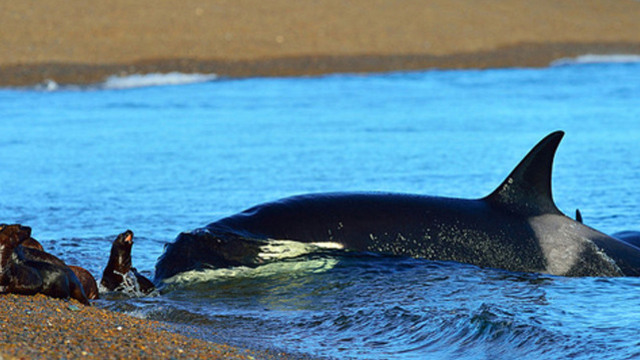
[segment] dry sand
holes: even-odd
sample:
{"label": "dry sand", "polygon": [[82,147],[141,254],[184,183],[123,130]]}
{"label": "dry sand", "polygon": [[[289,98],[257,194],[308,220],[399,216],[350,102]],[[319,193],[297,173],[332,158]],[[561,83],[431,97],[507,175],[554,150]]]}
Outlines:
{"label": "dry sand", "polygon": [[81,0],[0,0],[0,85],[29,85],[51,79],[61,83],[89,83],[103,80],[107,75],[175,71],[216,73],[225,77],[320,74],[334,72],[365,72],[433,68],[475,68],[525,66],[546,66],[554,59],[590,53],[640,53],[640,1],[628,0],[335,0],[292,1],[286,0],[177,0],[143,1],[115,0],[96,2]]}

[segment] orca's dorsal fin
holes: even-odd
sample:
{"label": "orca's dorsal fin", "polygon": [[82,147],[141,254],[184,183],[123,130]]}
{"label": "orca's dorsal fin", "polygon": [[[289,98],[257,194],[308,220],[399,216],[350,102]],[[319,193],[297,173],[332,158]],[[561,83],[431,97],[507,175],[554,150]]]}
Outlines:
{"label": "orca's dorsal fin", "polygon": [[576,209],[576,221],[580,223],[583,223],[583,220],[582,215],[579,209]]}
{"label": "orca's dorsal fin", "polygon": [[551,179],[553,160],[558,146],[565,133],[561,131],[557,131],[550,134],[540,141],[524,158],[496,190],[484,199],[493,205],[505,208],[510,211],[526,215],[538,215],[548,213],[561,214],[553,201],[551,187]]}

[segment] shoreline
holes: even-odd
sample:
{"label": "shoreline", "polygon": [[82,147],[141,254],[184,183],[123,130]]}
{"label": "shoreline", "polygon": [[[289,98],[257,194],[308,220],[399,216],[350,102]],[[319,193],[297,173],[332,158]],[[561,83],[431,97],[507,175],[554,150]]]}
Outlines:
{"label": "shoreline", "polygon": [[103,3],[90,3],[80,0],[40,0],[36,6],[28,2],[8,2],[0,15],[0,86],[31,86],[51,80],[61,85],[85,85],[99,83],[109,76],[175,72],[213,74],[228,78],[279,76],[308,76],[336,73],[363,73],[436,69],[475,69],[548,66],[554,60],[588,54],[640,54],[640,23],[637,19],[640,3],[635,0],[579,0],[553,1],[502,0],[491,2],[479,2],[471,0],[409,0],[399,3],[387,0],[323,0],[308,2],[241,0],[166,0],[161,2],[116,0]]}
{"label": "shoreline", "polygon": [[489,50],[441,55],[418,54],[410,55],[367,54],[357,55],[304,55],[243,60],[225,59],[211,59],[177,58],[155,59],[109,64],[74,63],[57,62],[0,65],[0,87],[14,87],[33,86],[51,81],[61,85],[89,85],[99,83],[111,76],[124,76],[136,74],[165,73],[171,72],[213,74],[226,78],[269,77],[312,76],[339,73],[371,73],[436,69],[478,69],[522,67],[529,68],[547,67],[555,60],[589,54],[606,55],[621,54],[640,55],[640,43],[632,42],[599,42],[583,43],[573,42],[571,43],[523,43]]}
{"label": "shoreline", "polygon": [[93,306],[84,306],[73,300],[63,300],[50,298],[43,295],[25,296],[3,293],[0,297],[0,359],[43,358],[51,359],[64,358],[102,359],[147,358],[230,359],[297,359],[301,357],[275,351],[251,350],[202,340],[184,335],[185,331],[180,331],[178,325],[143,319]]}

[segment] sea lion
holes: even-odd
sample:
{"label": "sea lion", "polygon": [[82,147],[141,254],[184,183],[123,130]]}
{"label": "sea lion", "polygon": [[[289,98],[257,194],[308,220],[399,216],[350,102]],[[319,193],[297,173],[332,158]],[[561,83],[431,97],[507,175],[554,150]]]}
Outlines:
{"label": "sea lion", "polygon": [[20,245],[24,248],[23,252],[26,258],[31,260],[38,261],[48,262],[59,266],[68,267],[73,273],[79,281],[88,299],[94,300],[99,298],[99,295],[97,283],[95,279],[89,271],[81,267],[77,266],[67,265],[64,261],[53,255],[45,251],[40,243],[32,237],[31,237]]}
{"label": "sea lion", "polygon": [[155,289],[154,284],[148,279],[139,273],[132,266],[131,253],[134,234],[130,229],[117,236],[112,245],[109,259],[107,265],[104,270],[100,284],[109,291],[121,291],[148,294]]}
{"label": "sea lion", "polygon": [[554,203],[551,190],[552,163],[563,133],[559,130],[542,139],[491,194],[479,199],[462,199],[406,194],[370,193],[333,193],[296,196],[255,206],[240,213],[219,220],[199,229],[179,234],[173,243],[167,244],[156,265],[155,278],[156,283],[185,271],[237,266],[253,267],[273,261],[286,252],[274,254],[274,247],[293,242],[307,244],[311,249],[325,246],[346,250],[459,262],[513,271],[541,273],[565,276],[640,276],[640,250],[565,216]]}
{"label": "sea lion", "polygon": [[15,224],[17,225],[5,225],[0,232],[0,292],[6,292],[27,295],[40,293],[53,297],[65,299],[71,297],[86,305],[90,304],[78,279],[68,267],[56,264],[52,262],[30,259],[25,253],[25,248],[19,245],[31,237],[31,228]]}
{"label": "sea lion", "polygon": [[91,273],[87,270],[81,267],[72,265],[67,265],[73,272],[76,276],[80,282],[88,299],[93,300],[99,298],[99,291],[97,283],[95,279]]}

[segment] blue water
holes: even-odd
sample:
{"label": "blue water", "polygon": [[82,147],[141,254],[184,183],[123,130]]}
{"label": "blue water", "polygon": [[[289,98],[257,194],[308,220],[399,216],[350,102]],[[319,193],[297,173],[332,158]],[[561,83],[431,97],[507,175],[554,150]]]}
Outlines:
{"label": "blue water", "polygon": [[[84,266],[99,278],[115,235],[130,227],[136,234],[133,256],[134,265],[150,278],[163,246],[182,231],[193,229],[262,202],[300,193],[334,191],[390,191],[469,198],[482,197],[494,189],[539,139],[558,128],[567,133],[558,151],[554,169],[554,194],[559,208],[571,215],[579,207],[587,224],[607,233],[630,229],[640,230],[640,63],[623,64],[575,64],[538,69],[435,71],[367,75],[339,75],[305,78],[218,79],[204,83],[122,89],[102,88],[0,89],[0,222],[27,224],[47,249],[70,263]],[[319,255],[258,268],[214,272],[202,281],[168,286],[161,295],[137,299],[100,300],[95,305],[153,319],[197,326],[197,336],[244,346],[273,348],[316,357],[364,359],[629,358],[640,356],[640,279],[562,278],[478,268],[473,266],[416,259]]]}

